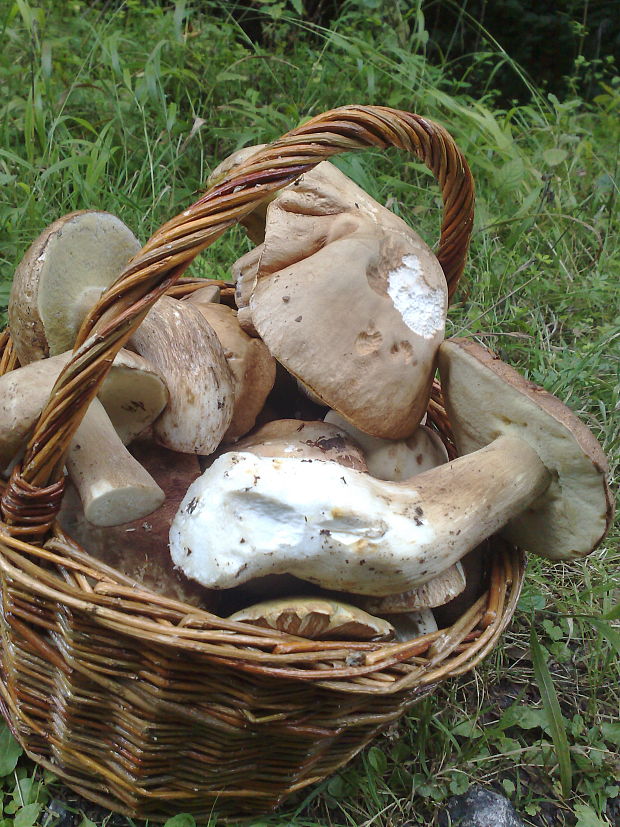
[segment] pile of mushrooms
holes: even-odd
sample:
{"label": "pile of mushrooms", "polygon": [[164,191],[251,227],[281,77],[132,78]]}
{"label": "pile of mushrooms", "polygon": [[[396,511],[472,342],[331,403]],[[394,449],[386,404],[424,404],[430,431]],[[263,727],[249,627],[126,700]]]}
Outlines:
{"label": "pile of mushrooms", "polygon": [[[120,355],[74,438],[66,461],[70,483],[59,518],[62,526],[91,553],[151,589],[208,608],[239,621],[317,639],[405,640],[438,629],[432,609],[441,608],[442,624],[456,618],[459,594],[475,600],[485,564],[485,540],[498,532],[517,545],[552,559],[573,559],[590,553],[603,538],[612,515],[605,457],[593,436],[569,409],[474,342],[444,338],[448,289],[436,256],[407,224],[368,196],[334,166],[325,161],[261,205],[244,220],[254,247],[232,266],[237,307],[222,305],[217,286],[204,286],[181,300],[161,297]],[[6,475],[16,461],[70,351],[82,319],[140,245],[123,223],[106,213],[84,211],[61,218],[32,245],[15,275],[9,309],[10,329],[22,367],[0,378],[0,468]],[[424,421],[437,365],[458,457],[450,461],[440,436]],[[253,146],[231,156],[213,173],[213,180],[257,150]]]}

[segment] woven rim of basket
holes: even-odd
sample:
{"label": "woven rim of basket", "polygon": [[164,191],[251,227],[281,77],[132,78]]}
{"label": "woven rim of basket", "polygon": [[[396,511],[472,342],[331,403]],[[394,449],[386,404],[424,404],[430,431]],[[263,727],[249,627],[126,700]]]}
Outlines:
{"label": "woven rim of basket", "polygon": [[[347,106],[320,115],[261,150],[226,175],[199,200],[157,231],[103,296],[81,326],[72,359],[60,375],[26,449],[22,464],[16,467],[3,493],[0,529],[0,568],[5,576],[28,592],[89,613],[103,626],[137,638],[201,654],[218,663],[258,674],[300,679],[343,691],[385,694],[413,688],[423,689],[447,677],[467,672],[488,654],[513,614],[523,581],[524,555],[496,539],[487,591],[451,627],[402,644],[312,641],[227,620],[150,592],[92,557],[61,530],[55,520],[62,498],[64,460],[68,445],[117,354],[158,298],[167,292],[177,295],[193,288],[191,282],[177,283],[191,261],[265,198],[331,156],[344,151],[393,146],[419,157],[433,171],[441,190],[444,207],[438,255],[452,297],[463,270],[473,222],[473,181],[466,162],[450,135],[442,127],[417,115],[383,107]],[[39,635],[26,607],[8,619],[47,659],[60,661],[60,655]],[[438,385],[434,387],[428,416],[450,447],[449,430]],[[0,334],[0,374],[17,367],[9,335]]]}

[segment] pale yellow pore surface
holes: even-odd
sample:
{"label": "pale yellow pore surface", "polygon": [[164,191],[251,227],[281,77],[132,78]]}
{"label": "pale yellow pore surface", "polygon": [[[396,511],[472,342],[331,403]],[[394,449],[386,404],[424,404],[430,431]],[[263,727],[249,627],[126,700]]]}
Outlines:
{"label": "pale yellow pore surface", "polygon": [[457,339],[444,342],[440,350],[439,365],[445,402],[459,453],[469,454],[503,436],[517,437],[536,452],[549,472],[551,480],[547,490],[502,529],[503,535],[520,546],[550,559],[573,559],[589,554],[603,538],[611,517],[611,499],[606,481],[607,466],[603,452],[588,428],[558,399],[522,377],[513,369],[473,342]]}
{"label": "pale yellow pore surface", "polygon": [[129,259],[140,250],[140,243],[122,221],[109,213],[93,211],[71,213],[59,219],[51,225],[34,241],[15,272],[9,303],[9,323],[17,354],[22,364],[66,351],[72,347],[83,318],[105,289],[117,278]]}

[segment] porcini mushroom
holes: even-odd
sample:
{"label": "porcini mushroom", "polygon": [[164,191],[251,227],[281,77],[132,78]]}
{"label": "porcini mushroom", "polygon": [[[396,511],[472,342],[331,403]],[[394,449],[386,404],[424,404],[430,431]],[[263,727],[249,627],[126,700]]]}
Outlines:
{"label": "porcini mushroom", "polygon": [[[411,437],[401,440],[387,440],[367,435],[349,423],[335,411],[329,411],[324,421],[336,424],[349,434],[363,448],[370,475],[379,479],[402,481],[448,462],[448,455],[444,444],[436,433],[424,425],[420,425]],[[442,605],[453,599],[465,589],[466,581],[462,566],[457,562],[436,577],[421,585],[397,594],[363,599],[362,607],[379,615],[410,612]]]}
{"label": "porcini mushroom", "polygon": [[529,383],[478,345],[453,339],[442,347],[440,367],[447,406],[458,447],[472,452],[401,483],[385,481],[330,463],[308,463],[295,459],[273,459],[232,452],[221,457],[192,485],[171,527],[171,555],[189,577],[223,589],[267,573],[293,572],[297,576],[330,589],[382,596],[410,589],[439,575],[485,539],[501,529],[510,540],[551,559],[570,559],[588,554],[600,542],[611,519],[611,499],[606,480],[606,462],[601,448],[586,427],[558,399]]}
{"label": "porcini mushroom", "polygon": [[356,607],[336,600],[317,597],[286,597],[257,604],[232,614],[228,619],[276,630],[311,639],[323,639],[389,640],[394,637],[394,629],[391,623],[383,619],[375,617]]}
{"label": "porcini mushroom", "polygon": [[206,300],[208,295],[202,291],[210,288],[205,288],[192,293],[185,301],[198,309],[215,332],[223,348],[225,357],[232,375],[234,391],[234,405],[232,419],[223,437],[224,442],[235,441],[253,428],[257,417],[262,409],[275,381],[276,369],[275,361],[262,341],[247,334],[239,325],[236,312],[227,306]]}
{"label": "porcini mushroom", "polygon": [[165,501],[146,518],[141,518],[113,527],[96,526],[86,518],[76,489],[71,483],[67,484],[58,518],[61,527],[93,557],[159,594],[212,610],[215,606],[215,595],[194,582],[187,580],[179,570],[173,567],[168,548],[168,536],[170,523],[189,485],[201,472],[196,456],[171,451],[143,438],[133,442],[130,449],[135,461],[149,473],[165,494]]}
{"label": "porcini mushroom", "polygon": [[9,325],[16,352],[22,365],[67,351],[72,347],[83,319],[102,293],[118,276],[128,260],[140,250],[140,243],[120,219],[109,213],[97,211],[80,211],[63,216],[47,228],[31,245],[14,274],[8,308]]}
{"label": "porcini mushroom", "polygon": [[[126,444],[147,428],[161,412],[167,403],[168,395],[165,385],[145,360],[135,353],[122,349],[116,357],[103,385],[100,390],[99,397],[121,442]],[[69,352],[37,361],[0,376],[0,468],[4,468],[18,452],[33,427],[49,397],[58,376],[73,354]]]}
{"label": "porcini mushroom", "polygon": [[282,191],[268,207],[266,232],[249,301],[250,321],[275,358],[325,403],[359,428],[377,437],[404,438],[414,431],[426,409],[437,349],[443,337],[447,304],[447,285],[439,262],[417,234],[400,219],[375,202],[332,165],[322,164]]}
{"label": "porcini mushroom", "polygon": [[343,429],[330,423],[287,419],[269,422],[235,445],[235,451],[246,451],[262,457],[295,457],[306,460],[316,459],[338,463],[343,466],[363,471],[368,470],[362,451]]}
{"label": "porcini mushroom", "polygon": [[549,559],[575,559],[589,554],[602,540],[611,522],[613,503],[607,480],[608,466],[604,453],[591,432],[567,406],[543,389],[527,380],[485,348],[473,342],[456,338],[445,341],[440,350],[439,365],[445,403],[457,447],[464,460],[484,456],[481,472],[489,475],[489,484],[483,494],[489,501],[497,495],[492,486],[496,467],[503,465],[510,470],[511,479],[507,490],[501,493],[514,499],[512,511],[502,529],[501,535],[520,546]]}
{"label": "porcini mushroom", "polygon": [[233,378],[219,339],[198,308],[190,303],[164,296],[156,302],[130,340],[129,345],[146,358],[167,385],[170,395],[169,404],[153,426],[154,437],[162,445],[176,451],[208,455],[216,449],[231,423],[234,405]]}
{"label": "porcini mushroom", "polygon": [[402,481],[442,464],[448,461],[448,454],[439,436],[425,425],[420,425],[411,436],[401,440],[388,440],[371,436],[356,428],[343,417],[335,411],[329,411],[325,418],[325,422],[330,422],[347,432],[363,449],[370,475],[379,479]]}
{"label": "porcini mushroom", "polygon": [[[160,487],[128,452],[124,445],[145,429],[160,413],[169,399],[165,386],[142,357],[122,349],[117,356],[100,392],[104,405],[96,399],[91,403],[69,447],[67,466],[82,496],[86,518],[99,525],[114,525],[145,516],[161,505],[164,495]],[[49,397],[57,377],[73,354],[69,352],[33,362],[0,377],[0,468],[6,467],[18,453]]]}

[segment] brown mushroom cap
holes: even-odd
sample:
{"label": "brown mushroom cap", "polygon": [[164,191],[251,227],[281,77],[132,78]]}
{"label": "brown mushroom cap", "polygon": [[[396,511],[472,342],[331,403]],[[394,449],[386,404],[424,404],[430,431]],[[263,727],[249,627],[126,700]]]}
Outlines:
{"label": "brown mushroom cap", "polygon": [[187,301],[181,302],[167,296],[159,299],[131,338],[130,345],[148,360],[167,385],[170,395],[170,403],[152,427],[155,438],[163,446],[185,453],[210,454],[217,448],[232,419],[234,403],[233,378],[219,339],[198,308]]}
{"label": "brown mushroom cap", "polygon": [[387,440],[368,435],[353,426],[335,411],[329,411],[324,421],[333,423],[349,434],[363,449],[370,474],[376,478],[397,481],[403,481],[444,463],[448,462],[448,455],[444,445],[439,436],[428,427],[421,425],[407,438],[400,440]]}
{"label": "brown mushroom cap", "polygon": [[[276,195],[271,195],[262,202],[249,214],[239,221],[245,228],[248,236],[255,244],[259,244],[263,241],[267,207]],[[235,167],[243,163],[266,145],[260,144],[237,150],[225,159],[212,171],[207,180],[207,186],[211,187],[227,173]]]}
{"label": "brown mushroom cap", "polygon": [[316,597],[288,597],[257,604],[233,614],[228,619],[276,630],[311,639],[335,639],[386,640],[391,639],[394,634],[393,626],[385,620],[377,618],[358,608],[335,600]]}
{"label": "brown mushroom cap", "polygon": [[411,434],[422,418],[427,404],[437,348],[443,336],[448,290],[441,267],[429,248],[405,223],[373,201],[335,168],[322,164],[282,192],[268,207],[265,240],[249,305],[251,321],[272,354],[327,405],[335,409],[357,427],[377,437],[400,438]]}
{"label": "brown mushroom cap", "polygon": [[251,430],[274,384],[277,364],[262,341],[247,334],[239,325],[236,312],[225,305],[204,301],[203,290],[191,294],[186,301],[199,309],[203,316],[216,333],[222,347],[234,380],[234,407],[232,420],[223,438],[227,442],[234,441]]}
{"label": "brown mushroom cap", "polygon": [[362,451],[344,430],[328,423],[287,419],[269,422],[235,445],[235,451],[247,451],[258,456],[271,457],[294,457],[335,462],[341,465],[361,471],[367,471],[366,463]]}
{"label": "brown mushroom cap", "polygon": [[460,454],[470,454],[502,437],[518,438],[526,449],[533,449],[550,475],[550,482],[542,494],[501,530],[503,536],[520,546],[550,559],[573,559],[587,555],[601,542],[611,522],[613,510],[612,500],[606,477],[608,466],[602,449],[588,428],[558,399],[526,379],[482,346],[463,339],[449,339],[440,348],[439,365],[445,402],[456,444]]}
{"label": "brown mushroom cap", "polygon": [[93,557],[110,566],[156,593],[205,608],[214,609],[214,593],[188,580],[172,563],[168,548],[169,525],[188,487],[200,474],[197,456],[176,453],[141,438],[130,447],[133,456],[163,489],[165,500],[157,510],[145,517],[113,527],[95,526],[86,519],[75,487],[71,483],[67,485],[58,519],[63,529]]}
{"label": "brown mushroom cap", "polygon": [[119,219],[107,212],[81,211],[66,215],[49,226],[31,245],[15,272],[8,307],[9,324],[16,352],[22,365],[52,355],[59,354],[72,348],[79,328],[88,310],[95,304],[103,290],[114,282],[129,259],[138,252],[141,246],[133,234]]}
{"label": "brown mushroom cap", "polygon": [[385,615],[400,614],[443,605],[458,596],[465,589],[466,581],[462,566],[459,561],[433,579],[410,590],[395,594],[382,597],[370,597],[359,601],[364,609],[374,614]]}

